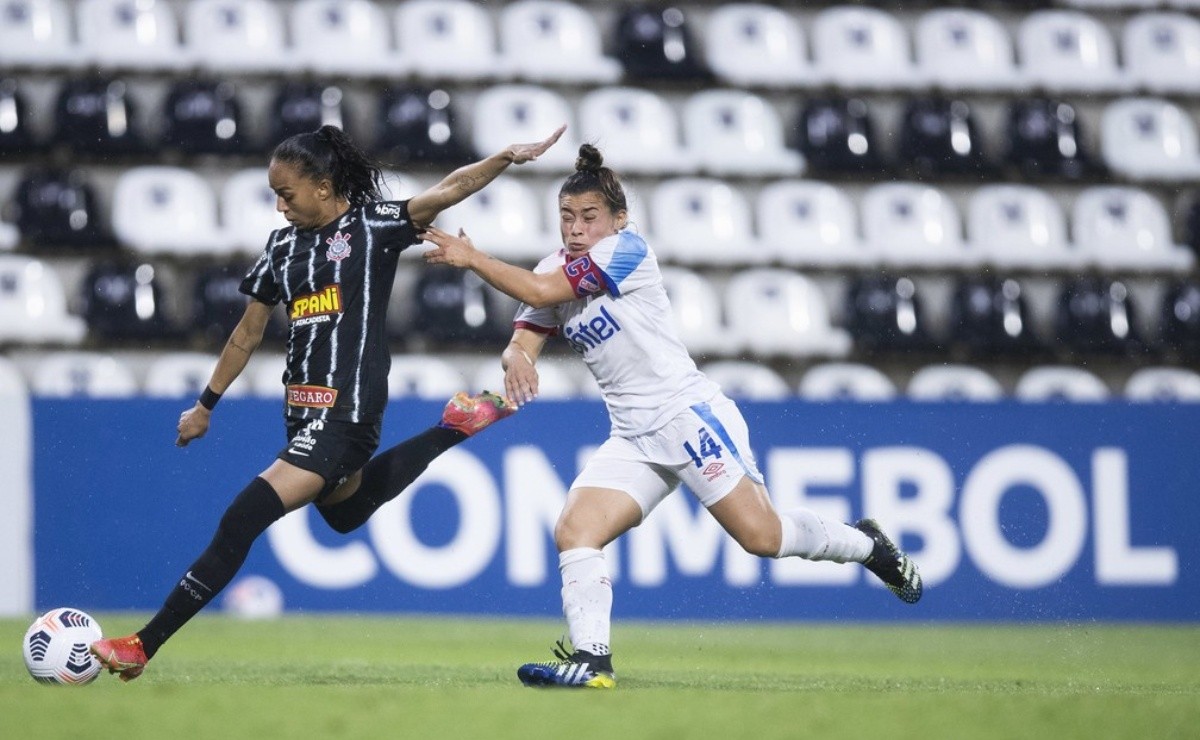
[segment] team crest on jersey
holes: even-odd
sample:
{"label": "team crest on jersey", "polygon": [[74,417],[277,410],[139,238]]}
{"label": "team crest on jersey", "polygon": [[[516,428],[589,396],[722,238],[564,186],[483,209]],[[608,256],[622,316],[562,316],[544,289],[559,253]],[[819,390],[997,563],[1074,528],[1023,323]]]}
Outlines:
{"label": "team crest on jersey", "polygon": [[326,240],[329,247],[326,254],[327,259],[332,261],[339,262],[347,257],[351,253],[350,239],[350,235],[344,234],[339,230],[335,235]]}

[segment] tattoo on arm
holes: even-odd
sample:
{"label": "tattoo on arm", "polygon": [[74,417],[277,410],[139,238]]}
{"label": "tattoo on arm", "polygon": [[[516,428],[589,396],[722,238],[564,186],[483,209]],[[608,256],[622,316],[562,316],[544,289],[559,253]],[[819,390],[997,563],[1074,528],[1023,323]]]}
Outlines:
{"label": "tattoo on arm", "polygon": [[456,187],[463,190],[473,191],[480,178],[467,174],[462,174],[457,177],[455,183]]}

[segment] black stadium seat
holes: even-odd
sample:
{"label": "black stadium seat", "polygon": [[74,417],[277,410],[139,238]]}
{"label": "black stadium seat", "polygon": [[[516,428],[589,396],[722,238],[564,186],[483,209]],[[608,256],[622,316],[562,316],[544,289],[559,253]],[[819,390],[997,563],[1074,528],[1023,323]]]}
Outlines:
{"label": "black stadium seat", "polygon": [[148,149],[140,131],[137,107],[129,94],[127,82],[107,77],[90,76],[68,80],[58,94],[56,106],[54,144],[68,148],[75,157],[102,158],[143,153]]}
{"label": "black stadium seat", "polygon": [[92,336],[106,340],[171,340],[183,336],[164,311],[164,292],[156,274],[156,268],[151,263],[105,262],[93,266],[82,283],[83,314]]}
{"label": "black stadium seat", "polygon": [[1200,362],[1200,282],[1192,279],[1178,282],[1168,288],[1162,299],[1160,314],[1160,336],[1164,347],[1178,354],[1180,358],[1192,363]]}
{"label": "black stadium seat", "polygon": [[33,131],[30,125],[27,101],[15,78],[1,78],[0,83],[0,154],[22,156],[35,155],[40,149]]}
{"label": "black stadium seat", "polygon": [[975,358],[988,359],[1033,355],[1044,351],[1044,346],[1034,333],[1031,316],[1022,286],[1015,279],[981,276],[961,279],[955,286],[951,299],[949,324],[951,342]]}
{"label": "black stadium seat", "polygon": [[250,152],[250,143],[245,132],[241,106],[235,87],[231,82],[184,79],[174,84],[169,91],[163,108],[164,146],[192,155],[239,155]]}
{"label": "black stadium seat", "polygon": [[[194,285],[192,306],[191,327],[210,347],[221,347],[243,315],[249,298],[238,289],[248,269],[245,263],[210,266],[199,271]],[[282,340],[287,334],[285,311],[277,308],[268,323],[264,338],[273,341]]]}
{"label": "black stadium seat", "polygon": [[1080,277],[1069,281],[1061,288],[1055,317],[1058,340],[1076,353],[1082,355],[1103,355],[1126,356],[1138,354],[1147,349],[1138,331],[1135,308],[1127,285],[1121,281],[1092,277]]}
{"label": "black stadium seat", "polygon": [[48,169],[31,171],[18,183],[12,205],[12,219],[16,224],[24,241],[34,248],[41,250],[57,248],[82,249],[115,246],[115,239],[100,222],[95,192],[82,171],[76,170],[70,171]]}
{"label": "black stadium seat", "polygon": [[1027,98],[1014,101],[1008,112],[1006,162],[1024,176],[1078,180],[1099,174],[1100,169],[1087,150],[1078,114],[1074,107],[1064,102],[1042,98]]}
{"label": "black stadium seat", "polygon": [[928,330],[916,284],[911,278],[885,275],[874,275],[858,278],[851,283],[846,299],[847,328],[853,337],[857,347],[869,351],[918,351],[931,349],[934,345]]}
{"label": "black stadium seat", "polygon": [[446,267],[434,267],[423,270],[414,290],[415,310],[411,329],[431,341],[452,343],[500,342],[507,336],[508,328],[499,326],[493,298],[485,284],[474,273]]}
{"label": "black stadium seat", "polygon": [[916,178],[923,178],[933,176],[958,175],[980,176],[990,174],[992,168],[986,157],[979,129],[968,103],[962,100],[935,97],[913,99],[907,105],[903,114],[899,138],[898,157],[902,166],[907,167]]}
{"label": "black stadium seat", "polygon": [[379,131],[375,144],[375,151],[389,164],[398,166],[409,163],[425,163],[456,166],[472,160],[474,155],[462,141],[453,106],[453,94],[446,89],[421,87],[395,87],[386,91],[379,99],[378,118]]}
{"label": "black stadium seat", "polygon": [[617,20],[613,55],[624,64],[626,81],[635,85],[641,80],[664,80],[702,82],[710,82],[714,77],[699,55],[689,30],[684,11],[676,6],[637,5],[626,9]]}
{"label": "black stadium seat", "polygon": [[264,143],[268,153],[280,142],[294,135],[312,132],[324,125],[332,125],[347,131],[349,124],[344,91],[337,85],[308,82],[289,82],[280,87],[272,103],[268,133]]}
{"label": "black stadium seat", "polygon": [[798,115],[795,131],[795,146],[804,154],[808,167],[815,172],[847,174],[862,173],[876,173],[884,169],[867,103],[864,99],[835,96],[827,96],[808,99]]}

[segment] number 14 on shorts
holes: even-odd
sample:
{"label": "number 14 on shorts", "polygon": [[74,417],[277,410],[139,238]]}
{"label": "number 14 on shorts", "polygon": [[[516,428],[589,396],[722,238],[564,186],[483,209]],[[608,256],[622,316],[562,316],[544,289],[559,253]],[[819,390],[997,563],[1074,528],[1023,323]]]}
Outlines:
{"label": "number 14 on shorts", "polygon": [[698,429],[698,447],[699,453],[690,441],[684,441],[683,446],[697,468],[702,468],[705,458],[721,459],[723,448],[712,437],[707,428]]}

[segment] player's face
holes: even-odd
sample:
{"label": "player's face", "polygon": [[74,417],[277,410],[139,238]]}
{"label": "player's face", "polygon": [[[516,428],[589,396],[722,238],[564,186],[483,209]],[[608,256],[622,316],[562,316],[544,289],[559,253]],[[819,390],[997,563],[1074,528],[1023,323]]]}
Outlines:
{"label": "player's face", "polygon": [[579,194],[568,194],[560,196],[560,231],[563,243],[570,255],[575,256],[585,253],[600,240],[615,233],[625,226],[628,214],[623,210],[613,213],[602,195],[596,191]]}
{"label": "player's face", "polygon": [[292,164],[271,160],[268,171],[269,186],[277,194],[276,208],[290,224],[301,229],[316,229],[332,221],[337,215],[331,186],[328,181],[316,182],[312,178],[305,176]]}

